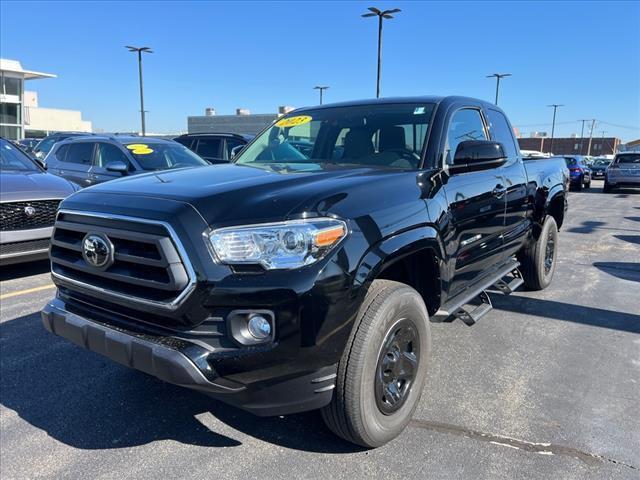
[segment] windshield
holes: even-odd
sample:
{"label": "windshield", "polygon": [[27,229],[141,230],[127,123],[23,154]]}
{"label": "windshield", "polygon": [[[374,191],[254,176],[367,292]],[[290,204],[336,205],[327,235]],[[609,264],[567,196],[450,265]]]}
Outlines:
{"label": "windshield", "polygon": [[621,163],[640,164],[640,153],[638,154],[631,154],[619,155],[617,158],[617,163]]}
{"label": "windshield", "polygon": [[593,165],[596,166],[608,166],[611,162],[608,160],[596,160]]}
{"label": "windshield", "polygon": [[322,108],[280,118],[239,155],[235,163],[241,165],[248,165],[290,173],[320,170],[326,165],[343,166],[369,166],[398,169],[416,169],[419,165],[420,157],[434,106],[430,104],[401,103]]}
{"label": "windshield", "polygon": [[174,142],[166,143],[131,143],[125,145],[142,169],[147,170],[164,170],[168,169],[209,165],[209,163],[182,145]]}
{"label": "windshield", "polygon": [[9,142],[3,139],[0,139],[0,171],[41,171],[32,160],[17,147],[13,145]]}

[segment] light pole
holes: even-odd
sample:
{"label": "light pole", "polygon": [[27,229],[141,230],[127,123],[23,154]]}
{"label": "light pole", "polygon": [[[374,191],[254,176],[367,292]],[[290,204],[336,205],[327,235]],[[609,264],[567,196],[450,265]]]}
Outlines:
{"label": "light pole", "polygon": [[141,122],[141,126],[142,136],[145,136],[146,131],[145,120],[144,100],[143,89],[142,59],[142,53],[153,53],[149,47],[142,47],[124,46],[131,52],[137,52],[138,59],[139,75],[140,101]]}
{"label": "light pole", "polygon": [[503,78],[511,76],[513,74],[507,73],[502,74],[498,73],[493,74],[485,76],[488,78],[496,77],[496,86],[495,101],[495,105],[498,105],[498,99],[499,91],[500,79]]}
{"label": "light pole", "polygon": [[322,105],[323,103],[323,91],[329,88],[329,86],[315,86],[314,89],[319,90],[319,104]]}
{"label": "light pole", "polygon": [[549,107],[553,107],[554,111],[553,112],[553,116],[552,127],[551,138],[550,153],[553,153],[554,135],[555,126],[556,114],[557,108],[560,107],[565,106],[561,104],[552,104],[550,105],[546,105]]}
{"label": "light pole", "polygon": [[592,119],[592,124],[591,124],[589,141],[588,146],[587,156],[590,156],[591,154],[591,148],[592,144],[593,132],[595,126],[596,120],[594,119]]}
{"label": "light pole", "polygon": [[362,14],[362,17],[371,17],[378,16],[378,46],[377,69],[376,98],[380,98],[380,88],[381,66],[382,31],[383,19],[390,19],[394,18],[391,14],[397,13],[401,11],[400,9],[394,9],[386,10],[382,11],[374,7],[369,7],[368,9],[371,13]]}

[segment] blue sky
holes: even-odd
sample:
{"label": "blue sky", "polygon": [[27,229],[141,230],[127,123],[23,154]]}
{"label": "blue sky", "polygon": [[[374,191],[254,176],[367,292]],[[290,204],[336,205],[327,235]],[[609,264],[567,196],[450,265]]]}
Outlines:
{"label": "blue sky", "polygon": [[552,112],[548,103],[566,104],[558,111],[556,135],[580,134],[579,118],[595,118],[607,123],[598,123],[594,135],[615,135],[629,141],[640,135],[640,2],[402,2],[172,2],[15,2],[3,0],[0,4],[0,56],[20,60],[24,68],[55,73],[59,78],[31,81],[26,88],[40,92],[40,106],[79,109],[95,128],[111,131],[139,129],[137,68],[134,54],[126,52],[124,45],[151,46],[156,53],[144,57],[145,91],[148,131],[170,133],[186,130],[186,116],[202,114],[206,106],[214,106],[219,114],[232,114],[238,106],[256,113],[274,112],[278,105],[304,106],[317,103],[317,92],[311,89],[316,84],[329,85],[325,103],[375,96],[376,20],[360,18],[368,6],[403,9],[396,19],[384,23],[382,95],[460,94],[493,100],[495,83],[484,76],[494,72],[510,72],[514,75],[501,83],[500,103],[520,131],[550,130]]}

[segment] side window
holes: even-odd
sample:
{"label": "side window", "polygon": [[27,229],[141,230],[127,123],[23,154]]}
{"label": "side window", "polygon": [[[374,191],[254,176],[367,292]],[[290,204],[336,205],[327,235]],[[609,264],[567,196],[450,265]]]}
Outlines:
{"label": "side window", "polygon": [[194,140],[194,139],[190,137],[186,137],[182,138],[178,137],[173,140],[181,144],[190,149],[192,149],[192,144]]}
{"label": "side window", "polygon": [[196,153],[204,158],[220,158],[220,152],[221,140],[215,138],[211,139],[203,138],[198,139],[197,149]]}
{"label": "side window", "polygon": [[518,150],[516,146],[514,136],[506,118],[501,112],[491,109],[487,110],[487,115],[490,122],[490,127],[491,135],[493,140],[502,143],[509,159],[513,159],[517,156]]}
{"label": "side window", "polygon": [[123,162],[131,168],[129,160],[123,152],[116,146],[112,144],[106,143],[98,143],[97,146],[96,157],[94,163],[95,166],[100,167],[106,167],[109,163],[117,161]]}
{"label": "side window", "polygon": [[63,162],[67,160],[65,160],[69,146],[70,145],[61,145],[54,153],[55,157],[58,161]]}
{"label": "side window", "polygon": [[486,140],[488,139],[482,119],[479,110],[467,108],[456,111],[451,119],[447,134],[447,142],[445,148],[445,157],[447,164],[452,164],[455,153],[459,143],[469,140]]}
{"label": "side window", "polygon": [[85,165],[90,166],[92,162],[93,151],[95,143],[90,142],[80,142],[76,143],[69,144],[65,160],[66,162]]}
{"label": "side window", "polygon": [[241,145],[245,145],[245,142],[239,140],[234,138],[227,138],[226,140],[225,155],[225,159],[227,160],[231,159],[231,153],[233,149],[233,148],[237,147]]}

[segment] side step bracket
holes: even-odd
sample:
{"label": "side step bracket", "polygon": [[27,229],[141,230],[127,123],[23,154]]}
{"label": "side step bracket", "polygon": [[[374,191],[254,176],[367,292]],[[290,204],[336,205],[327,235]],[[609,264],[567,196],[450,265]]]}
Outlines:
{"label": "side step bracket", "polygon": [[478,296],[481,301],[480,305],[476,306],[472,311],[468,311],[461,307],[453,314],[454,317],[463,321],[466,325],[471,326],[490,311],[493,309],[492,304],[489,296],[486,291],[482,291]]}

